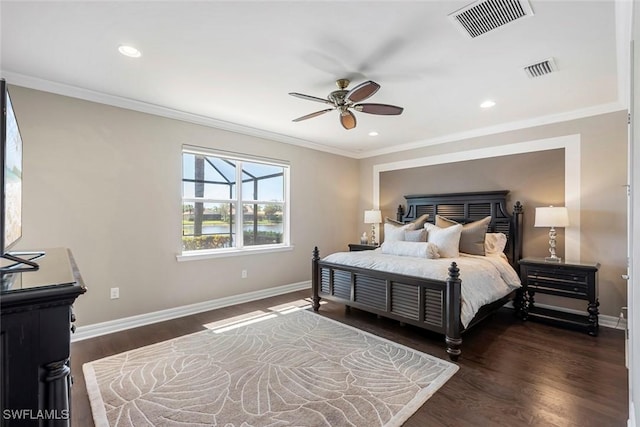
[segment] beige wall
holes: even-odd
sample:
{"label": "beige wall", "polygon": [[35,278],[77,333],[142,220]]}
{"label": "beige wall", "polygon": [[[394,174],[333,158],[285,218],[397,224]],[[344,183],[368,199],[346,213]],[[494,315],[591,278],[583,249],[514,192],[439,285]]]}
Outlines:
{"label": "beige wall", "polygon": [[[626,113],[622,112],[454,142],[360,160],[355,160],[281,143],[19,87],[10,88],[24,141],[25,170],[24,236],[17,249],[34,249],[63,246],[72,249],[90,291],[76,302],[78,325],[86,325],[303,281],[310,279],[310,250],[318,244],[323,254],[345,249],[347,243],[357,241],[361,233],[370,229],[362,223],[362,212],[372,206],[373,167],[383,163],[575,134],[580,134],[581,259],[601,262],[600,287],[601,313],[616,316],[626,303],[626,283],[619,277],[626,272]],[[182,143],[281,159],[291,162],[292,220],[292,251],[177,263],[175,256],[180,251],[180,184]],[[482,180],[472,179],[465,173],[450,173],[451,164],[435,170],[449,179],[436,186],[420,186],[420,181],[411,176],[418,171],[383,173],[381,198],[385,215],[394,216],[398,195],[417,193],[503,189],[508,181],[514,199],[527,200],[527,239],[546,241],[544,231],[531,228],[533,205],[562,204],[561,195],[550,186],[558,180],[559,169],[552,164],[562,157],[560,152],[544,161],[544,152],[515,162],[486,159],[505,169],[499,180],[487,173]],[[119,286],[121,299],[109,300],[109,288]],[[540,164],[545,168],[523,173],[523,164]],[[240,279],[240,270],[248,269],[249,278]],[[536,242],[525,243],[534,256]],[[504,177],[519,176],[520,180],[512,182]],[[398,194],[391,196],[393,187],[398,187]]]}
{"label": "beige wall", "polygon": [[[626,273],[626,223],[627,135],[626,112],[613,113],[582,119],[457,141],[365,159],[360,162],[360,211],[371,208],[373,201],[373,166],[415,159],[426,158],[477,149],[485,149],[544,139],[577,134],[580,139],[580,251],[582,261],[600,261],[600,310],[603,315],[618,316],[621,306],[626,306],[626,283],[620,276]],[[546,170],[549,165],[542,165],[542,169],[533,176],[527,158],[534,159],[533,154],[527,154],[513,163],[505,162],[506,157],[499,157],[493,167],[499,165],[511,171],[513,180],[506,180],[504,173],[499,174],[500,178],[493,178],[486,174],[479,179],[478,171],[483,163],[433,166],[441,179],[436,187],[427,179],[423,180],[424,189],[420,189],[414,174],[420,171],[408,172],[407,178],[414,182],[401,184],[402,174],[395,177],[389,172],[380,173],[380,202],[386,214],[393,214],[399,198],[387,195],[395,185],[400,195],[433,192],[437,188],[456,191],[475,191],[505,189],[517,189],[518,197],[529,202],[526,213],[525,255],[544,256],[544,231],[532,229],[532,207],[548,204],[563,204],[556,189],[540,185],[541,180],[549,185],[557,180],[557,170]],[[572,302],[556,300],[559,306],[571,306]],[[360,232],[367,229],[364,224],[360,224]],[[552,304],[548,299],[544,297],[544,303]],[[531,185],[531,192],[525,191]],[[488,188],[478,188],[484,184]]]}
{"label": "beige wall", "polygon": [[[16,249],[38,249],[50,247],[70,247],[73,252],[89,291],[77,300],[75,308],[79,325],[86,325],[293,283],[310,280],[311,250],[317,244],[325,254],[345,248],[353,231],[357,227],[358,161],[299,147],[19,87],[10,88],[24,143],[24,237]],[[181,245],[181,144],[200,146],[285,160],[291,163],[292,251],[183,262],[176,261]],[[110,287],[120,287],[120,300],[109,300]],[[242,269],[248,269],[248,279],[240,279]]]}

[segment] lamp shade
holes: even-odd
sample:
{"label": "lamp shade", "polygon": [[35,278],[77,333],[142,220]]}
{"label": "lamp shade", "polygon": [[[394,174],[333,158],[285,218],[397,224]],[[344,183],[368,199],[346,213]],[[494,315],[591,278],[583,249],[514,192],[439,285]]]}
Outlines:
{"label": "lamp shade", "polygon": [[547,207],[537,207],[536,210],[534,227],[565,227],[569,225],[568,215],[568,211],[566,207],[556,207],[551,206]]}
{"label": "lamp shade", "polygon": [[364,223],[367,224],[377,224],[382,222],[381,211],[379,210],[368,210],[364,211]]}

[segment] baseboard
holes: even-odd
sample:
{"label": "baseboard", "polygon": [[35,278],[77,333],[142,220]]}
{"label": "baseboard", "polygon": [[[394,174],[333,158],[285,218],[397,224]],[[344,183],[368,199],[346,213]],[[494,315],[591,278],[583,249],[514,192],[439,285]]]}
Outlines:
{"label": "baseboard", "polygon": [[[95,324],[77,327],[76,332],[72,336],[71,342],[79,341],[124,330],[173,319],[229,306],[253,301],[311,288],[311,281],[305,281],[296,283],[217,299],[203,302],[124,318]],[[613,316],[599,315],[599,322],[600,326],[618,329],[626,329],[627,320]],[[585,314],[579,311],[560,307],[538,304],[540,307],[559,310],[577,314]],[[510,301],[505,307],[513,308]]]}
{"label": "baseboard", "polygon": [[[616,329],[626,330],[627,326],[627,319],[618,317],[599,314],[598,319],[599,326],[611,328]],[[535,306],[542,308],[556,310],[574,314],[583,315],[587,315],[586,311],[582,311],[561,307],[544,304],[540,304],[536,303]],[[514,307],[511,301],[504,306],[512,309]]]}
{"label": "baseboard", "polygon": [[297,291],[311,288],[311,281],[305,281],[266,289],[222,298],[184,306],[128,317],[100,323],[77,327],[75,334],[72,334],[71,342],[79,341],[124,330],[164,321],[199,313],[229,306],[253,301]]}

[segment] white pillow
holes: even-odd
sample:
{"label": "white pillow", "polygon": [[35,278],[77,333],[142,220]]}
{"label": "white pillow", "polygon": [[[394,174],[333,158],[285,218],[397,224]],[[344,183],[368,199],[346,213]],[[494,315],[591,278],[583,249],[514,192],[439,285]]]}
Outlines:
{"label": "white pillow", "polygon": [[415,224],[411,223],[407,224],[403,226],[398,226],[394,224],[388,223],[384,223],[384,242],[399,241],[404,241],[405,235],[405,231],[414,230]]}
{"label": "white pillow", "polygon": [[503,253],[507,243],[507,236],[503,233],[486,233],[484,245],[485,245],[485,255],[492,255],[499,254]]}
{"label": "white pillow", "polygon": [[439,254],[441,258],[454,258],[459,256],[459,246],[460,238],[463,226],[462,224],[458,224],[443,228],[438,227],[430,223],[426,223],[424,226],[428,233],[427,241],[437,245]]}
{"label": "white pillow", "polygon": [[432,243],[424,242],[396,241],[385,241],[381,247],[382,254],[388,254],[400,256],[408,256],[435,259],[439,258],[438,249],[436,245]]}
{"label": "white pillow", "polygon": [[384,222],[384,241],[405,241],[405,231],[410,231],[418,229],[422,229],[424,224],[428,218],[428,214],[424,214],[415,220],[409,223],[403,223],[390,219],[392,218],[385,217]]}

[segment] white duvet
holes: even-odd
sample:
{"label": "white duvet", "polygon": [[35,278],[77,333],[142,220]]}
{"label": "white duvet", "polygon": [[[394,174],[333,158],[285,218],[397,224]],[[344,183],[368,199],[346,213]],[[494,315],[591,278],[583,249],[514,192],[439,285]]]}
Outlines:
{"label": "white duvet", "polygon": [[462,254],[456,258],[429,259],[407,256],[402,256],[383,254],[380,248],[372,251],[341,252],[332,254],[323,259],[327,262],[383,271],[444,281],[448,278],[448,269],[452,262],[456,262],[460,271],[461,287],[461,324],[466,328],[481,306],[494,301],[506,295],[513,290],[521,286],[519,276],[504,257],[496,256],[478,256]]}

